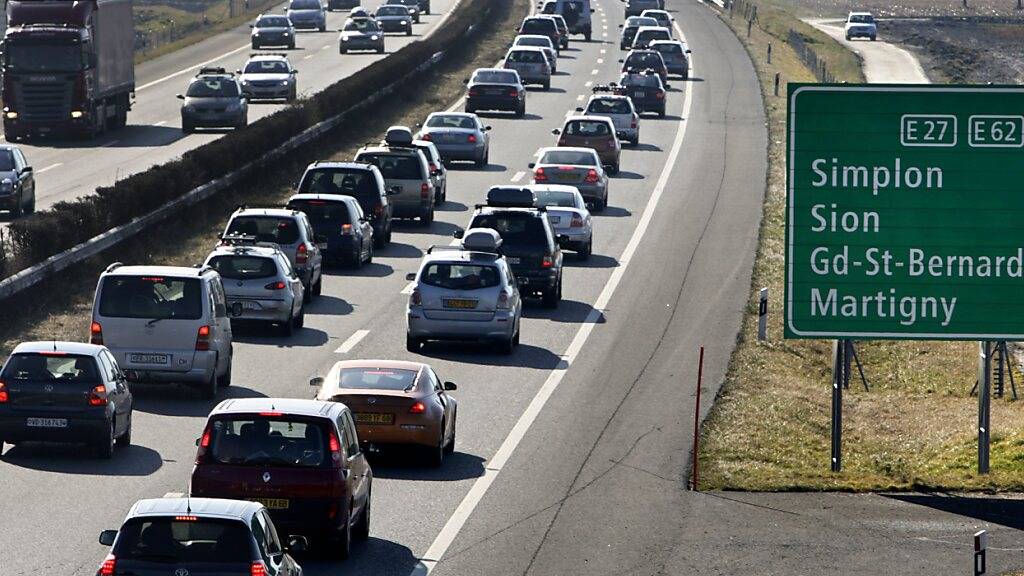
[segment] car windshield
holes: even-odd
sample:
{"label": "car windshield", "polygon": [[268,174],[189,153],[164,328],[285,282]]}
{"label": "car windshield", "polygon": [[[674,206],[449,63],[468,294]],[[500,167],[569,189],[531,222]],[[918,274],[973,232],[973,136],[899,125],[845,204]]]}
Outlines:
{"label": "car windshield", "polygon": [[524,21],[520,30],[520,33],[525,34],[544,34],[546,35],[557,31],[557,27],[554,21],[546,18],[539,18]]}
{"label": "car windshield", "polygon": [[299,232],[296,223],[292,218],[267,216],[240,216],[231,220],[226,234],[231,235],[254,236],[258,242],[269,242],[281,245],[289,245],[295,243],[299,238]]}
{"label": "car windshield", "polygon": [[266,257],[238,255],[221,255],[213,258],[207,263],[225,279],[242,280],[273,277],[277,275],[277,267],[273,259]]}
{"label": "car windshield", "polygon": [[285,17],[275,16],[273,17],[264,17],[259,19],[256,24],[256,28],[285,28],[289,27],[289,20]]}
{"label": "car windshield", "polygon": [[561,207],[576,208],[575,195],[569,192],[551,191],[535,191],[536,203],[537,207]]}
{"label": "car windshield", "polygon": [[545,57],[541,52],[530,50],[514,50],[509,52],[506,58],[507,62],[534,63],[542,63],[546,61]]}
{"label": "car windshield", "polygon": [[301,182],[299,188],[299,193],[326,194],[335,194],[351,196],[357,199],[364,210],[368,211],[381,203],[381,195],[376,178],[370,170],[323,169],[310,172]]}
{"label": "car windshield", "polygon": [[850,19],[849,19],[851,23],[873,23],[874,21],[873,16],[869,15],[851,15]]}
{"label": "car windshield", "polygon": [[444,263],[438,262],[427,265],[421,274],[420,281],[425,285],[454,290],[472,290],[498,286],[500,282],[500,276],[496,266],[456,263]]}
{"label": "car windshield", "polygon": [[347,205],[342,202],[318,200],[295,200],[288,203],[288,208],[299,210],[306,214],[316,233],[323,233],[332,232],[337,233],[341,232],[342,226],[352,224]]}
{"label": "car windshield", "polygon": [[217,418],[213,421],[208,430],[210,437],[209,455],[217,463],[228,464],[288,466],[309,468],[324,465],[328,451],[328,435],[321,424],[283,415],[259,416],[246,415]]}
{"label": "car windshield", "polygon": [[0,171],[9,171],[14,170],[15,165],[14,160],[13,152],[7,149],[0,149]]}
{"label": "car windshield", "polygon": [[414,6],[418,5],[418,0],[388,0],[386,4],[396,4],[408,6]]}
{"label": "car windshield", "polygon": [[88,54],[78,45],[57,45],[25,44],[9,43],[4,51],[3,56],[8,70],[14,72],[64,72],[84,70],[88,61]]}
{"label": "car windshield", "polygon": [[663,58],[656,52],[644,52],[642,53],[634,53],[628,56],[624,64],[624,68],[629,69],[643,69],[652,68],[656,69],[661,68],[664,64]]}
{"label": "car windshield", "polygon": [[656,51],[662,54],[681,54],[683,51],[682,47],[678,44],[672,43],[666,43],[664,44],[655,44],[651,46],[651,49]]}
{"label": "car windshield", "polygon": [[628,101],[623,99],[596,99],[591,101],[586,111],[588,114],[628,114],[632,112],[631,108]]}
{"label": "car windshield", "polygon": [[190,97],[239,97],[239,92],[236,82],[232,79],[214,77],[208,77],[195,80],[189,85],[186,95]]}
{"label": "car windshield", "polygon": [[129,520],[120,528],[113,553],[119,561],[145,561],[171,565],[185,563],[207,562],[217,564],[234,563],[247,565],[251,563],[252,537],[245,523],[239,520],[227,520],[187,516],[163,517],[137,517]]}
{"label": "car windshield", "polygon": [[474,228],[490,228],[499,233],[506,248],[512,248],[526,246],[532,247],[547,246],[547,234],[543,225],[542,219],[537,217],[535,212],[508,211],[489,214],[482,214],[475,217],[469,227]]}
{"label": "car windshield", "polygon": [[422,168],[418,156],[406,155],[366,154],[358,156],[357,160],[369,163],[377,166],[385,179],[414,180],[425,179],[422,173]]}
{"label": "car windshield", "polygon": [[598,165],[598,161],[596,157],[596,153],[590,151],[558,150],[547,150],[541,157],[538,163],[543,164],[577,165],[584,166],[594,166]]}
{"label": "car windshield", "polygon": [[343,27],[344,31],[353,32],[378,32],[379,28],[377,23],[374,19],[351,19],[346,22]]}
{"label": "car windshield", "polygon": [[528,37],[520,37],[515,40],[515,45],[524,46],[551,47],[550,39],[546,37],[538,37],[534,38]]}
{"label": "car windshield", "polygon": [[569,136],[594,137],[611,135],[613,132],[609,127],[607,122],[579,120],[568,122],[565,127],[564,133]]}
{"label": "car windshield", "polygon": [[249,61],[244,69],[244,73],[249,74],[287,74],[290,70],[287,62],[280,60],[261,60],[257,61]]}
{"label": "car windshield", "polygon": [[66,354],[55,352],[44,354],[16,354],[10,357],[0,374],[0,378],[6,381],[42,381],[60,383],[87,383],[100,381],[95,359],[91,356]]}
{"label": "car windshield", "polygon": [[406,16],[409,12],[407,8],[403,6],[393,5],[388,6],[383,6],[378,9],[377,14],[379,16]]}
{"label": "car windshield", "polygon": [[453,115],[433,115],[427,120],[426,125],[429,128],[449,128],[472,129],[478,128],[475,121],[472,117]]}
{"label": "car windshield", "polygon": [[517,74],[513,72],[494,70],[480,70],[475,73],[473,77],[473,83],[515,84],[519,83]]}
{"label": "car windshield", "polygon": [[290,4],[289,9],[294,10],[319,10],[321,7],[319,0],[292,0]]}
{"label": "car windshield", "polygon": [[369,367],[347,368],[341,370],[339,385],[340,388],[356,389],[369,389],[399,391],[411,390],[415,386],[418,374],[416,370]]}
{"label": "car windshield", "polygon": [[103,280],[100,292],[99,316],[109,317],[159,319],[200,319],[203,311],[201,281],[195,278],[176,278],[156,276],[107,276]]}

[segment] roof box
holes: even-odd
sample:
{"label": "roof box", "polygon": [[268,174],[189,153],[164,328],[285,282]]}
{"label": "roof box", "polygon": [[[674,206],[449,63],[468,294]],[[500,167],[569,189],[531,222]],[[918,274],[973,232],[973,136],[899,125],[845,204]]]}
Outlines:
{"label": "roof box", "polygon": [[494,207],[520,207],[531,208],[535,206],[535,197],[533,192],[527,188],[506,186],[496,186],[489,189],[487,195],[487,205]]}
{"label": "roof box", "polygon": [[385,137],[385,144],[392,146],[411,146],[413,139],[413,135],[410,128],[403,126],[391,126],[387,131]]}
{"label": "roof box", "polygon": [[488,228],[471,228],[463,234],[462,245],[463,249],[467,250],[483,252],[496,253],[502,244],[502,240],[499,234],[495,230]]}

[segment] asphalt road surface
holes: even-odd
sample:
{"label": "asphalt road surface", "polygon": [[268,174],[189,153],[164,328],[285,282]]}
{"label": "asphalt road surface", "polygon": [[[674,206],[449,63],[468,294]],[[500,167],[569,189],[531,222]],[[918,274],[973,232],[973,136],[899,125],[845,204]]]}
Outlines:
{"label": "asphalt road surface", "polygon": [[[405,272],[414,271],[426,246],[449,243],[453,231],[468,224],[470,210],[490,185],[525,181],[533,151],[554,141],[549,131],[588,96],[591,84],[618,79],[618,25],[623,19],[621,3],[597,0],[594,42],[572,42],[549,92],[530,91],[525,119],[486,115],[492,130],[491,163],[485,170],[459,166],[449,173],[448,202],[428,229],[415,224],[396,227],[395,242],[360,272],[335,271],[325,278],[323,297],[308,309],[305,328],[289,339],[238,333],[235,342],[234,385],[221,396],[311,397],[308,377],[324,374],[337,359],[378,357],[429,361],[442,378],[460,384],[457,452],[436,471],[392,460],[376,461],[371,538],[344,564],[304,559],[306,574],[494,574],[676,574],[682,533],[700,530],[683,511],[699,345],[707,345],[705,398],[711,398],[722,379],[747,298],[764,191],[766,131],[760,92],[751,62],[739,42],[708,8],[692,0],[668,0],[693,53],[690,81],[672,80],[666,119],[643,118],[640,146],[623,148],[621,173],[612,180],[609,209],[595,217],[595,254],[585,263],[566,256],[563,303],[556,311],[528,305],[522,328],[522,345],[510,358],[470,347],[432,345],[416,356],[404,350]],[[118,451],[111,462],[83,457],[80,449],[38,444],[9,447],[0,461],[2,575],[92,574],[106,552],[95,540],[100,529],[117,527],[135,499],[186,491],[198,434],[213,403],[177,387],[137,386],[133,446]],[[151,144],[69,151],[67,168],[98,174],[100,162],[143,167],[159,153],[175,154],[208,136],[179,139],[173,95],[184,76],[153,87],[154,107],[140,107],[133,117],[140,140]],[[303,36],[312,65],[337,76],[357,63],[314,45],[333,46],[335,34]],[[299,78],[314,81],[305,68]]]}
{"label": "asphalt road surface", "polygon": [[808,23],[822,31],[862,58],[862,67],[868,83],[900,83],[921,84],[930,82],[916,57],[905,49],[881,39],[874,42],[864,39],[846,40],[843,26],[845,20],[823,19],[808,19]]}

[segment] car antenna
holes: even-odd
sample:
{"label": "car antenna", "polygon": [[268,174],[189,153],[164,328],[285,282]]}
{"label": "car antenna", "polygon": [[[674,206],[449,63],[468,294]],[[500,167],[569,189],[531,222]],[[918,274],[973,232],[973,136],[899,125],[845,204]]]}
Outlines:
{"label": "car antenna", "polygon": [[189,496],[186,496],[186,515],[191,515],[190,498]]}
{"label": "car antenna", "polygon": [[56,352],[57,352],[57,349],[56,342],[54,339],[52,342],[53,347],[53,351]]}

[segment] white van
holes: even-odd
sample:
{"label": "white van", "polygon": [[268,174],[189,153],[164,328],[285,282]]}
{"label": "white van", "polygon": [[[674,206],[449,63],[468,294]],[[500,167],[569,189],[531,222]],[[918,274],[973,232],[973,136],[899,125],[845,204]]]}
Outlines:
{"label": "white van", "polygon": [[90,331],[91,342],[110,349],[129,381],[183,383],[199,387],[204,398],[214,398],[219,387],[231,385],[232,334],[225,294],[220,275],[211,267],[195,268],[163,266],[126,266],[116,263],[108,267],[100,277],[95,294]]}
{"label": "white van", "polygon": [[570,34],[580,34],[584,36],[586,41],[590,42],[592,35],[591,15],[594,11],[589,0],[544,0],[539,7],[542,14],[557,14],[563,17]]}

